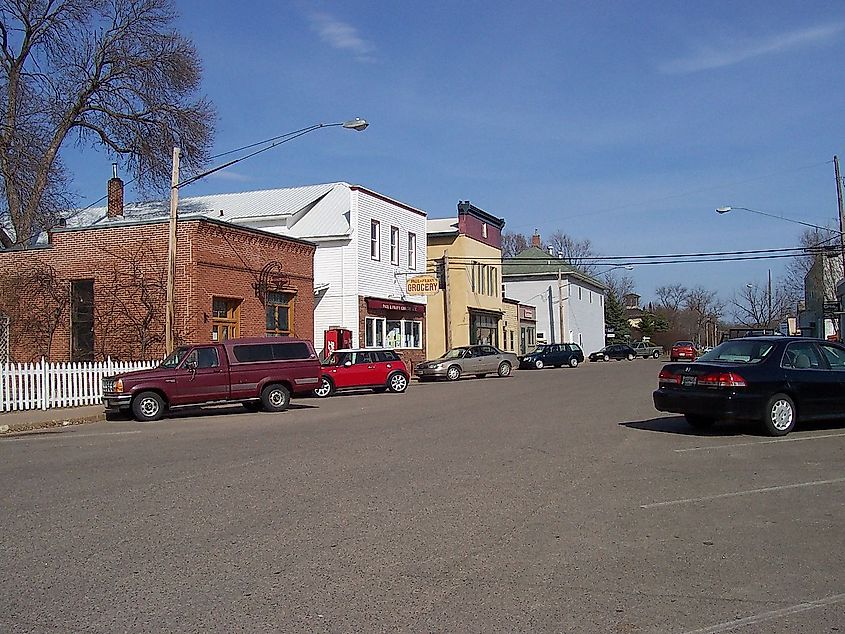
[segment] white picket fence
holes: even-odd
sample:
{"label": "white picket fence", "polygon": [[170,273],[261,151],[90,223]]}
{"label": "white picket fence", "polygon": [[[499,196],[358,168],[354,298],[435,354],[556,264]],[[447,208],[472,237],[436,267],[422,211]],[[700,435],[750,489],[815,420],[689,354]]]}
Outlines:
{"label": "white picket fence", "polygon": [[82,363],[49,363],[43,359],[37,363],[14,364],[10,363],[0,364],[0,412],[68,407],[97,404],[102,397],[102,377],[113,375],[118,373],[155,367],[159,361],[133,362],[119,362],[108,359],[104,362]]}

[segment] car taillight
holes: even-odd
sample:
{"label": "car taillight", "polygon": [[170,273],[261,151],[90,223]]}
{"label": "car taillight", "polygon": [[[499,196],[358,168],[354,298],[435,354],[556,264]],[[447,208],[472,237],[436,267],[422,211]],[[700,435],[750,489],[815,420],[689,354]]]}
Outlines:
{"label": "car taillight", "polygon": [[730,372],[722,372],[718,373],[712,373],[699,377],[697,381],[698,385],[712,387],[746,387],[746,382],[740,375]]}
{"label": "car taillight", "polygon": [[680,376],[673,373],[665,369],[660,371],[659,378],[659,384],[680,384]]}

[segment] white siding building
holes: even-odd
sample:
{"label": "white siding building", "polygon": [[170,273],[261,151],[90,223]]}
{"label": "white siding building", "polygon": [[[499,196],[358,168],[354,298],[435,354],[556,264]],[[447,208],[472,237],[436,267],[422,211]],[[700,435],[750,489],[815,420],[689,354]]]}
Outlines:
{"label": "white siding building", "polygon": [[532,247],[503,262],[503,280],[506,296],[528,305],[536,306],[536,337],[538,342],[555,343],[578,343],[586,354],[601,349],[605,344],[604,295],[606,288],[601,282],[575,269],[539,248]]}
{"label": "white siding building", "polygon": [[[426,271],[426,212],[360,186],[337,182],[308,186],[186,198],[179,202],[179,216],[201,214],[225,221],[311,241],[317,245],[314,264],[315,311],[313,341],[317,351],[323,350],[325,330],[343,327],[351,332],[351,346],[388,346],[404,352],[407,359],[414,362],[424,357],[426,296],[406,296],[406,278]],[[126,206],[125,214],[130,217],[157,216],[168,212],[161,203]],[[108,221],[104,210],[89,210],[90,225]]]}

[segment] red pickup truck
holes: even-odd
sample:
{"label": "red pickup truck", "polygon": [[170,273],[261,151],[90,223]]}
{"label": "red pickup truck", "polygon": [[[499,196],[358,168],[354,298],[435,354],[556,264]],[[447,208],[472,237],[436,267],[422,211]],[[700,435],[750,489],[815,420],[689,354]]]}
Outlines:
{"label": "red pickup truck", "polygon": [[131,413],[138,421],[154,421],[160,419],[170,407],[213,403],[240,402],[249,410],[284,411],[289,406],[291,394],[310,394],[321,382],[321,365],[311,343],[307,341],[284,337],[280,338],[250,338],[232,339],[221,343],[201,344],[179,347],[156,368],[126,373],[103,379],[103,401],[107,416],[116,412]]}

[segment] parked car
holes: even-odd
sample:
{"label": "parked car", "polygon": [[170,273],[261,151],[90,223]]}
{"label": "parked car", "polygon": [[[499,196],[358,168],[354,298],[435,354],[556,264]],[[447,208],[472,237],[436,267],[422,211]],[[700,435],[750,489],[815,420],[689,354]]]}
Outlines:
{"label": "parked car", "polygon": [[638,357],[647,358],[651,357],[657,359],[663,354],[663,350],[662,346],[656,345],[646,341],[639,341],[633,343],[631,346]]}
{"label": "parked car", "polygon": [[697,358],[698,354],[695,344],[690,341],[676,341],[670,350],[670,362],[678,361],[682,360],[693,361]]}
{"label": "parked car", "polygon": [[561,367],[564,365],[574,368],[584,361],[584,353],[578,344],[572,343],[565,344],[548,344],[538,345],[534,350],[519,358],[519,368],[534,368],[541,369],[547,366]]}
{"label": "parked car", "polygon": [[318,397],[327,397],[338,391],[360,388],[371,388],[377,392],[390,391],[396,393],[404,392],[408,386],[410,373],[407,365],[396,352],[390,349],[341,349],[333,352],[323,363],[320,384],[313,392]]}
{"label": "parked car", "polygon": [[845,392],[842,388],[845,375],[845,346],[837,343],[805,338],[767,336],[728,340],[704,355],[694,363],[677,363],[665,365],[659,375],[659,387],[653,394],[654,405],[660,411],[682,414],[690,425],[697,428],[708,427],[718,419],[759,421],[766,433],[776,436],[787,435],[799,421],[845,418]]}
{"label": "parked car", "polygon": [[594,352],[589,355],[590,362],[601,361],[609,361],[610,359],[621,360],[623,359],[632,360],[636,357],[636,352],[632,347],[626,344],[612,344],[605,347],[598,351]]}
{"label": "parked car", "polygon": [[117,413],[131,413],[138,421],[156,421],[173,407],[213,403],[242,402],[247,409],[277,412],[287,409],[292,394],[310,394],[320,382],[321,370],[318,358],[310,342],[291,338],[241,338],[210,344],[199,344],[179,347],[155,368],[116,375],[103,379],[103,401],[107,415]]}
{"label": "parked car", "polygon": [[465,374],[481,377],[494,373],[501,377],[509,376],[513,368],[519,366],[519,360],[515,354],[502,351],[492,346],[486,345],[474,345],[457,347],[449,350],[440,358],[423,362],[415,366],[415,374],[422,381],[443,378],[453,381],[458,379]]}

